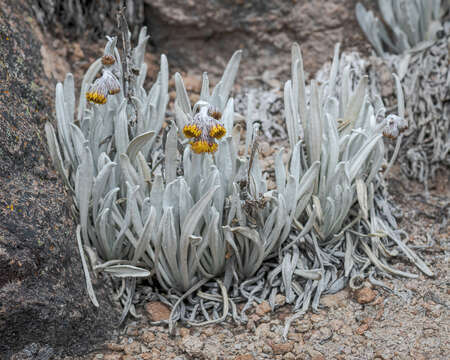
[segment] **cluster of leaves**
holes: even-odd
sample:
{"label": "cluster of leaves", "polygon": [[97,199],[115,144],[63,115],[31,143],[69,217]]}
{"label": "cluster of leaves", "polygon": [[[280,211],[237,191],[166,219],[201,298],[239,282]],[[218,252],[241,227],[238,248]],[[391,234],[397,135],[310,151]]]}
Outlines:
{"label": "cluster of leaves", "polygon": [[[130,62],[140,75],[133,75],[129,79],[119,76],[121,90],[127,82],[128,94],[124,91],[108,96],[107,104],[100,106],[88,106],[85,95],[97,75],[103,67],[101,58],[94,62],[87,71],[82,82],[77,117],[75,117],[75,88],[72,74],[67,74],[64,84],[57,83],[55,101],[59,141],[51,124],[45,124],[49,149],[55,165],[73,196],[79,218],[78,242],[83,261],[86,248],[94,270],[108,272],[117,277],[146,277],[150,275],[149,269],[153,268],[153,262],[146,250],[156,218],[156,211],[147,201],[152,171],[148,164],[147,159],[155,164],[159,153],[155,145],[155,134],[160,132],[164,121],[168,98],[168,64],[165,56],[161,56],[161,68],[156,81],[148,93],[142,88],[148,68],[143,60],[148,37],[144,27],[140,32],[138,45],[129,57]],[[125,73],[116,46],[117,38],[109,38],[105,50],[105,56],[113,56],[121,74]],[[87,264],[83,262],[87,279],[89,293],[94,303],[98,304],[91,286]],[[121,288],[120,298],[125,289],[131,290],[131,286]]]}
{"label": "cluster of leaves", "polygon": [[378,6],[384,21],[382,22],[374,16],[373,11],[367,11],[361,3],[357,3],[356,8],[356,17],[362,29],[379,56],[384,56],[388,53],[395,54],[400,54],[412,48],[425,41],[434,41],[443,31],[443,27],[440,20],[445,10],[445,4],[441,9],[441,0],[378,0]]}
{"label": "cluster of leaves", "polygon": [[[297,296],[294,309],[301,310],[288,321],[285,331],[286,336],[290,322],[303,314],[310,306],[317,311],[321,294],[336,292],[348,284],[354,289],[365,278],[377,285],[382,284],[374,277],[395,275],[409,277],[416,276],[398,270],[388,265],[388,259],[397,254],[391,251],[398,248],[424,273],[431,276],[432,272],[425,263],[403,243],[392,209],[386,199],[383,176],[380,171],[384,162],[384,147],[382,136],[392,115],[385,118],[386,110],[380,97],[376,96],[371,100],[368,91],[368,77],[351,71],[351,64],[340,65],[338,45],[335,49],[335,54],[327,80],[319,85],[314,79],[308,88],[305,81],[300,48],[294,44],[292,51],[292,79],[287,82],[284,89],[286,121],[291,146],[294,150],[291,156],[290,165],[309,170],[319,163],[311,204],[311,209],[304,220],[306,227],[298,226],[298,236],[285,249],[291,246],[283,256],[281,267],[282,277],[285,282],[286,292]],[[315,268],[319,276],[294,283],[293,278],[305,269]],[[395,76],[396,81],[398,109],[400,118],[404,118],[404,107],[403,94],[399,79]],[[395,153],[385,170],[386,174],[396,157]],[[296,148],[300,149],[300,157],[296,153]],[[305,228],[310,232],[304,235]]]}
{"label": "cluster of leaves", "polygon": [[449,53],[448,48],[450,40],[450,22],[448,22],[448,31],[445,37],[425,47],[420,51],[405,54],[401,57],[393,56],[385,60],[391,70],[396,68],[405,91],[405,96],[407,100],[405,106],[410,128],[405,133],[399,159],[403,171],[407,176],[418,180],[427,186],[427,180],[434,177],[437,170],[441,167],[450,165],[450,108],[449,93],[450,79],[448,75]]}
{"label": "cluster of leaves", "polygon": [[[148,36],[143,28],[137,47],[132,51],[125,46],[125,60],[122,65],[115,38],[108,38],[104,56],[113,56],[118,68],[117,75],[122,91],[109,96],[105,105],[87,106],[84,96],[103,66],[101,58],[92,64],[83,79],[77,116],[75,118],[75,94],[72,74],[56,87],[57,136],[51,124],[45,124],[51,157],[73,196],[80,222],[77,237],[91,299],[98,306],[91,284],[85,253],[95,274],[102,271],[122,280],[116,294],[124,306],[123,319],[129,311],[135,315],[133,300],[136,278],[149,277],[159,298],[173,307],[169,325],[180,319],[194,325],[222,321],[230,314],[237,321],[246,321],[245,312],[253,302],[268,299],[273,308],[277,293],[283,293],[301,314],[311,306],[317,310],[321,294],[335,292],[364,278],[380,283],[374,276],[417,276],[393,268],[386,263],[399,249],[426,274],[432,275],[430,269],[403,242],[385,196],[380,190],[383,180],[379,173],[384,156],[382,134],[393,119],[384,118],[385,109],[379,98],[372,104],[367,93],[367,77],[362,77],[354,89],[350,69],[344,68],[340,87],[336,85],[339,69],[339,50],[337,46],[329,79],[320,85],[315,81],[306,86],[300,49],[295,43],[292,49],[292,77],[284,87],[286,125],[290,146],[287,165],[283,161],[283,148],[275,156],[275,190],[268,190],[266,173],[261,167],[258,157],[258,139],[259,125],[251,114],[254,104],[248,100],[244,154],[237,152],[242,130],[234,122],[234,101],[229,97],[238,69],[242,52],[235,52],[225,70],[222,79],[210,93],[208,75],[204,74],[199,102],[192,107],[181,76],[175,73],[177,96],[175,103],[176,121],[161,135],[168,99],[168,67],[166,58],[161,56],[161,69],[155,83],[147,93],[143,87],[146,71],[143,57]],[[220,139],[216,154],[195,154],[181,135],[181,129],[201,107],[211,105],[220,112],[226,135]],[[404,116],[401,86],[397,82],[400,117]],[[239,315],[235,302],[247,301]],[[125,45],[130,41],[129,34],[124,36]]]}
{"label": "cluster of leaves", "polygon": [[[424,183],[426,188],[429,177],[433,178],[438,167],[449,165],[448,154],[450,148],[449,127],[450,127],[448,93],[449,80],[448,74],[448,44],[450,40],[450,24],[448,20],[450,5],[449,1],[429,0],[378,0],[378,6],[383,18],[383,23],[358,3],[356,7],[356,16],[363,31],[377,53],[392,72],[397,72],[406,94],[406,115],[410,126],[405,135],[399,157],[402,169],[407,176]],[[367,63],[364,72],[368,72],[372,77],[376,70]],[[386,103],[395,102],[395,99],[385,98]],[[377,68],[377,59],[370,60]],[[380,90],[375,88],[374,93]]]}

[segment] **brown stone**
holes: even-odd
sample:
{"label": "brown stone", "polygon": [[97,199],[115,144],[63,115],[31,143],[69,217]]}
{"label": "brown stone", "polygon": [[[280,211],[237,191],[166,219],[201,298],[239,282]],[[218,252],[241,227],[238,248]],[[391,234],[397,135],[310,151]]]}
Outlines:
{"label": "brown stone", "polygon": [[141,351],[141,344],[138,342],[135,341],[131,343],[124,345],[123,351],[128,355],[132,355],[139,354]]}
{"label": "brown stone", "polygon": [[256,358],[251,354],[245,354],[243,355],[239,355],[234,357],[234,360],[253,360]]}
{"label": "brown stone", "polygon": [[255,359],[253,355],[251,354],[245,354],[241,355],[237,355],[234,359],[235,360],[253,360]]}
{"label": "brown stone", "polygon": [[325,360],[325,358],[322,353],[313,349],[308,349],[308,352],[311,357],[311,360]]}
{"label": "brown stone", "polygon": [[153,332],[147,330],[145,331],[144,331],[140,338],[145,344],[149,344],[153,342],[155,339],[156,338]]}
{"label": "brown stone", "polygon": [[272,350],[275,355],[284,354],[288,352],[292,351],[293,347],[293,343],[291,342],[288,342],[284,343],[271,343]]}
{"label": "brown stone", "polygon": [[109,354],[105,354],[103,358],[103,360],[121,360],[122,356],[121,354],[116,353],[113,353]]}
{"label": "brown stone", "polygon": [[342,290],[337,293],[333,294],[328,294],[321,297],[320,302],[325,306],[331,308],[337,308],[343,306],[345,302],[348,298],[349,294],[348,290]]}
{"label": "brown stone", "polygon": [[359,335],[363,335],[365,331],[366,332],[369,328],[369,324],[367,323],[365,323],[363,324],[357,328],[355,332]]}
{"label": "brown stone", "polygon": [[312,326],[311,321],[307,319],[301,319],[303,320],[298,320],[295,326],[298,331],[302,333],[304,333],[310,330]]}
{"label": "brown stone", "polygon": [[357,302],[361,304],[367,304],[371,302],[375,299],[376,295],[375,291],[368,287],[364,287],[355,291],[355,297]]}
{"label": "brown stone", "polygon": [[210,337],[214,335],[216,333],[217,333],[216,329],[213,327],[205,327],[203,330],[203,334],[204,334],[208,337]]}
{"label": "brown stone", "polygon": [[295,355],[291,352],[286,353],[283,357],[283,360],[294,360],[296,359]]}
{"label": "brown stone", "polygon": [[154,302],[150,302],[145,305],[145,310],[150,321],[157,321],[168,320],[170,315],[171,311],[166,305],[162,303],[157,301],[152,301]]}
{"label": "brown stone", "polygon": [[336,331],[342,328],[344,324],[344,322],[342,320],[338,319],[334,319],[329,322],[329,325],[333,331]]}
{"label": "brown stone", "polygon": [[384,358],[383,353],[381,350],[379,350],[375,352],[374,357],[375,360],[385,360],[385,356]]}
{"label": "brown stone", "polygon": [[[208,71],[211,87],[217,83],[219,71],[223,69],[227,60],[235,50],[245,49],[245,58],[253,61],[242,61],[238,77],[261,75],[267,70],[275,73],[265,81],[273,87],[277,87],[278,73],[288,73],[289,61],[279,61],[289,57],[291,43],[301,40],[305,65],[307,73],[316,72],[325,61],[330,59],[335,43],[341,42],[343,48],[357,48],[368,54],[370,46],[358,26],[355,15],[355,1],[330,0],[317,2],[276,0],[262,2],[257,7],[245,0],[223,1],[198,0],[192,1],[134,0],[128,11],[132,11],[127,20],[135,37],[141,25],[151,23],[152,49],[146,55],[148,70],[154,80],[158,72],[157,67],[160,53],[168,54],[168,59],[171,69],[189,69],[188,74],[184,75],[186,87],[195,90],[199,89],[202,71]],[[41,10],[38,17],[43,18],[48,30],[70,32],[70,38],[77,36],[85,37],[90,33],[97,40],[105,34],[113,34],[116,30],[116,1],[103,1],[101,6],[94,7],[90,2],[84,1],[70,11],[58,11],[58,2],[39,1],[34,7]],[[81,53],[77,50],[74,59],[78,59]],[[61,29],[61,21],[66,27]],[[71,42],[69,46],[76,46]]]}
{"label": "brown stone", "polygon": [[270,337],[269,335],[271,334],[270,327],[270,325],[266,323],[263,323],[258,326],[255,331],[256,336],[259,337],[265,338],[266,337]]}
{"label": "brown stone", "polygon": [[255,331],[256,327],[255,321],[253,319],[249,318],[248,322],[247,320],[246,329],[249,331]]}
{"label": "brown stone", "polygon": [[312,356],[311,359],[312,360],[326,360],[326,358],[321,354],[317,354],[319,355]]}
{"label": "brown stone", "polygon": [[161,354],[160,350],[159,350],[155,348],[153,349],[152,350],[152,359],[159,359]]}
{"label": "brown stone", "polygon": [[108,349],[112,351],[123,351],[124,345],[113,343],[109,343],[106,345],[107,349]]}
{"label": "brown stone", "polygon": [[297,343],[303,343],[303,335],[300,333],[288,333],[288,339],[296,342]]}
{"label": "brown stone", "polygon": [[268,302],[264,300],[256,307],[255,311],[256,315],[260,316],[264,316],[267,313],[271,311],[271,308]]}
{"label": "brown stone", "polygon": [[122,360],[136,360],[136,357],[134,355],[130,355],[126,354],[128,355],[124,355],[119,359]]}
{"label": "brown stone", "polygon": [[381,304],[384,300],[384,297],[382,296],[380,296],[376,298],[371,304],[372,305],[377,305]]}
{"label": "brown stone", "polygon": [[126,334],[129,336],[137,336],[139,335],[139,331],[138,329],[134,327],[131,327],[127,329]]}
{"label": "brown stone", "polygon": [[312,314],[311,317],[311,321],[316,323],[321,321],[324,320],[324,316],[320,314]]}
{"label": "brown stone", "polygon": [[187,328],[180,328],[179,331],[180,336],[183,338],[190,335],[190,330]]}
{"label": "brown stone", "polygon": [[275,304],[279,306],[281,306],[285,305],[286,301],[286,297],[285,296],[281,294],[277,294],[275,298]]}

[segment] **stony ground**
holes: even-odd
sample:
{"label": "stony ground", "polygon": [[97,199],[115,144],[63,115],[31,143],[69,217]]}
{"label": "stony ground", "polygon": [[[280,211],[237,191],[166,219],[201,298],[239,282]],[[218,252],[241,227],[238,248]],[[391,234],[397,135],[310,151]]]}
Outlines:
{"label": "stony ground", "polygon": [[[449,250],[449,230],[443,221],[448,215],[449,186],[448,173],[441,173],[431,185],[429,197],[424,195],[420,184],[409,182],[396,170],[390,181],[391,192],[403,211],[401,226],[409,231],[409,246],[427,245],[427,233],[435,238],[434,244],[421,252],[437,276],[431,279],[421,275],[416,279],[395,279],[387,283],[393,291],[367,286],[355,293],[345,290],[333,295],[323,296],[321,303],[323,307],[318,314],[310,313],[294,323],[290,330],[287,342],[283,342],[281,337],[284,321],[291,313],[291,307],[284,304],[283,296],[278,298],[280,307],[272,314],[267,303],[256,304],[247,324],[236,324],[229,321],[224,324],[199,328],[187,328],[180,324],[177,329],[176,336],[169,336],[167,326],[150,326],[149,321],[167,318],[170,310],[162,304],[154,302],[145,304],[141,310],[145,315],[141,320],[129,323],[114,341],[105,344],[91,354],[83,358],[66,358],[66,360],[91,359],[117,360],[168,359],[186,360],[191,359],[229,359],[240,360],[263,359],[302,359],[309,360],[334,359],[447,359],[450,352],[450,326],[449,307],[450,303]],[[416,272],[411,266],[399,259],[396,266],[401,269]]]}

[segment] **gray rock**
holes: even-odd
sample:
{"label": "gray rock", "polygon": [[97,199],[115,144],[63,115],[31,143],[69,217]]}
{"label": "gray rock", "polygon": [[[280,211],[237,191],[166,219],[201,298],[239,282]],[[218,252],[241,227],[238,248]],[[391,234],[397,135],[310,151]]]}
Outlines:
{"label": "gray rock", "polygon": [[336,42],[342,42],[344,48],[357,46],[363,49],[369,48],[355,19],[354,12],[356,0],[346,1],[337,0],[319,1],[292,1],[278,0],[268,1],[252,0],[220,1],[199,0],[195,1],[177,0],[170,1],[162,0],[144,0],[144,16],[152,35],[152,40],[157,49],[167,53],[171,64],[213,73],[215,67],[220,69],[225,65],[224,61],[231,56],[234,50],[242,48],[244,52],[240,73],[244,76],[260,76],[267,70],[272,71],[272,77],[277,78],[276,73],[288,70],[291,44],[296,41],[301,44],[304,51],[304,61],[307,72],[317,71],[320,65],[332,56],[332,50]]}
{"label": "gray rock", "polygon": [[203,347],[204,345],[202,341],[197,337],[193,336],[186,336],[186,337],[182,339],[181,346],[181,347],[188,355],[196,357],[201,356]]}
{"label": "gray rock", "polygon": [[44,75],[41,59],[41,34],[24,0],[3,2],[0,8],[0,72],[2,78],[0,92],[0,205],[0,358],[14,358],[13,353],[18,353],[17,358],[52,359],[61,355],[81,354],[86,352],[96,343],[105,339],[118,317],[109,301],[105,285],[101,282],[95,284],[97,295],[102,305],[97,309],[92,305],[86,293],[84,279],[76,244],[73,217],[70,212],[71,201],[54,170],[48,154],[43,127],[46,120],[52,120],[54,112],[53,105],[54,82]]}

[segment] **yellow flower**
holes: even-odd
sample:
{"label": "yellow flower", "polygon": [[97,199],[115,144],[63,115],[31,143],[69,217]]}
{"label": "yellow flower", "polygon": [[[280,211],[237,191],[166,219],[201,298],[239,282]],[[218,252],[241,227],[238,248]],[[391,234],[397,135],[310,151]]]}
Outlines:
{"label": "yellow flower", "polygon": [[204,101],[200,106],[199,110],[183,128],[183,132],[186,137],[193,139],[190,143],[193,152],[198,154],[205,153],[213,153],[217,151],[218,145],[215,140],[221,138],[226,134],[226,130],[220,121],[222,114],[215,108]]}
{"label": "yellow flower", "polygon": [[223,137],[226,133],[226,129],[220,124],[215,124],[210,130],[209,135],[214,138],[219,139]]}
{"label": "yellow flower", "polygon": [[120,92],[120,84],[117,78],[111,71],[107,69],[103,69],[102,76],[99,78],[91,85],[89,90],[86,94],[86,98],[87,100],[97,104],[105,104],[107,100],[107,96],[116,94]]}
{"label": "yellow flower", "polygon": [[200,136],[202,132],[201,131],[196,124],[191,124],[189,125],[185,125],[183,129],[183,131],[184,135],[188,138],[195,138]]}
{"label": "yellow flower", "polygon": [[203,153],[213,153],[217,151],[218,145],[217,143],[213,142],[207,142],[209,141],[198,139],[200,140],[195,140],[190,142],[191,147],[194,152],[194,153],[198,154]]}
{"label": "yellow flower", "polygon": [[97,104],[105,104],[106,102],[106,96],[97,92],[87,92],[86,94],[86,98],[87,100]]}

